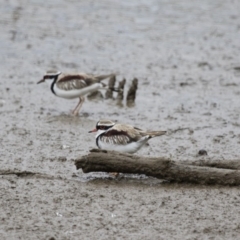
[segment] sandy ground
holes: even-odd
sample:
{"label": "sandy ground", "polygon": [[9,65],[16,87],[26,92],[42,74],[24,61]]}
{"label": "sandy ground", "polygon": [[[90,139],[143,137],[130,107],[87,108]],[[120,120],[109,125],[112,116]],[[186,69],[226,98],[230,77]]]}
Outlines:
{"label": "sandy ground", "polygon": [[[234,159],[239,157],[240,131],[239,114],[240,78],[240,1],[213,1],[159,1],[155,0],[113,1],[79,1],[1,0],[0,7],[0,121],[1,137],[0,160],[0,239],[7,239],[237,239],[240,235],[240,194],[239,187],[229,187],[164,184],[159,180],[142,176],[123,176],[119,179],[112,179],[103,173],[85,174],[76,170],[72,159],[88,153],[89,149],[95,147],[95,137],[87,132],[93,128],[99,119],[105,118],[135,125],[142,128],[153,130],[168,130],[168,135],[151,140],[149,146],[140,150],[138,154],[148,156],[158,156],[171,157],[176,161],[201,159],[197,154],[200,149],[207,149],[209,159]],[[48,69],[57,69],[63,72],[80,71],[102,74],[118,72],[118,81],[126,76],[128,86],[135,76],[140,80],[135,107],[128,108],[124,101],[122,108],[111,100],[86,101],[79,117],[74,117],[69,114],[78,100],[67,101],[54,96],[47,85],[35,85]],[[36,175],[23,175],[24,171],[48,174],[49,179]],[[5,173],[19,171],[19,175]]]}

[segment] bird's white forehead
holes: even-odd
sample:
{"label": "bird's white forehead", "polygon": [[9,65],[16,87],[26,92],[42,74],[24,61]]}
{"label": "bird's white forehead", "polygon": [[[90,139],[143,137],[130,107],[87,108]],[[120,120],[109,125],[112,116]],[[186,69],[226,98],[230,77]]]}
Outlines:
{"label": "bird's white forehead", "polygon": [[100,120],[97,124],[97,126],[105,126],[114,125],[115,123],[109,120]]}
{"label": "bird's white forehead", "polygon": [[45,75],[50,76],[55,76],[61,74],[61,72],[59,71],[55,72],[57,71],[47,71]]}

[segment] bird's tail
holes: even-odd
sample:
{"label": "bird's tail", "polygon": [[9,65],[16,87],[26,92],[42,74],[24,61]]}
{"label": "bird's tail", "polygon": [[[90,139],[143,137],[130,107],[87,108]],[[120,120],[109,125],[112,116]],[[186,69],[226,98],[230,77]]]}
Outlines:
{"label": "bird's tail", "polygon": [[151,132],[146,132],[147,136],[148,134],[150,138],[156,137],[159,136],[166,134],[166,131],[149,131]]}
{"label": "bird's tail", "polygon": [[115,76],[117,74],[109,74],[107,75],[102,75],[94,76],[95,79],[99,81],[101,81],[107,78]]}

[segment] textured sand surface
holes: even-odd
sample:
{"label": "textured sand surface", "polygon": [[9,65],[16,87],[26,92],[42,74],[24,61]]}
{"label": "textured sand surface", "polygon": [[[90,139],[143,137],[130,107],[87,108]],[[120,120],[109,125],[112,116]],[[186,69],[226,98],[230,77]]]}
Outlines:
{"label": "textured sand surface", "polygon": [[[142,148],[138,153],[142,155],[171,157],[177,161],[201,159],[196,155],[201,148],[207,150],[208,156],[204,158],[221,159],[235,159],[239,157],[240,131],[239,111],[240,105],[240,1],[172,1],[143,0],[139,1],[77,1],[3,0],[0,4],[0,127],[1,138],[0,159],[0,239],[186,239],[237,239],[240,234],[240,192],[238,187],[231,188],[214,186],[208,187],[189,185],[170,185],[156,179],[129,175],[116,179],[109,178],[105,173],[84,174],[75,169],[73,158],[85,154],[95,146],[95,137],[87,132],[92,129],[100,118],[107,118],[151,130],[168,130],[168,135],[152,139],[147,147]],[[74,117],[69,114],[78,101],[56,98],[51,92],[47,84],[35,85],[48,69],[57,69],[63,72],[81,71],[99,74],[118,72],[118,80],[127,77],[127,88],[135,76],[140,80],[135,107],[128,108],[124,101],[121,107],[111,100],[85,101],[79,117]],[[39,174],[20,174],[25,171]],[[6,174],[10,172],[19,174]]]}

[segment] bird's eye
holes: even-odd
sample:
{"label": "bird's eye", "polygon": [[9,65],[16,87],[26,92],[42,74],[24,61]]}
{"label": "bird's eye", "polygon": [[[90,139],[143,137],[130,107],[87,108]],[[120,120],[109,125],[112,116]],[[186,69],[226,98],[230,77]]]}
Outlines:
{"label": "bird's eye", "polygon": [[101,130],[105,130],[105,127],[104,126],[100,126],[99,129]]}

